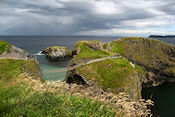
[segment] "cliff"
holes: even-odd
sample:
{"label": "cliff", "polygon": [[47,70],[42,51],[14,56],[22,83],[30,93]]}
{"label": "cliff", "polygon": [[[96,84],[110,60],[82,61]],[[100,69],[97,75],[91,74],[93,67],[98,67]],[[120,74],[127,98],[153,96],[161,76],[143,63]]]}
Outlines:
{"label": "cliff", "polygon": [[165,82],[171,82],[175,81],[175,46],[167,44],[163,42],[153,39],[144,38],[128,37],[129,38],[124,38],[119,40],[113,41],[110,43],[111,47],[111,52],[115,52],[119,53],[126,58],[136,64],[142,67],[144,72],[143,71],[142,78],[143,86],[146,87],[152,86],[156,86]]}
{"label": "cliff", "polygon": [[62,61],[71,59],[72,55],[72,51],[67,49],[66,47],[56,46],[50,46],[52,47],[48,47],[43,51],[41,52],[44,53],[46,55],[46,59],[50,61]]}
{"label": "cliff", "polygon": [[[13,74],[18,73],[20,74],[21,73],[25,72],[32,76],[36,78],[40,78],[43,82],[45,80],[42,77],[42,73],[39,62],[36,60],[26,60],[27,52],[24,50],[14,46],[6,42],[2,41],[0,41],[0,62],[1,64],[0,71],[2,71],[8,75],[6,76],[10,75],[11,78]],[[2,77],[3,74],[0,74],[0,77]],[[7,68],[5,67],[6,65],[7,67]]]}
{"label": "cliff", "polygon": [[[40,70],[38,69],[39,65],[36,60],[27,60],[19,59],[21,60],[9,59],[0,59],[0,116],[112,116],[110,117],[118,116],[123,117],[127,116],[130,117],[147,116],[151,116],[151,113],[149,107],[153,105],[152,101],[148,100],[138,99],[134,101],[130,97],[124,93],[118,93],[124,91],[136,98],[141,90],[140,85],[138,81],[138,77],[135,77],[140,69],[138,66],[135,66],[126,59],[118,55],[111,52],[107,48],[108,44],[102,44],[101,42],[94,41],[90,42],[80,42],[82,45],[80,49],[75,49],[76,54],[72,60],[77,63],[81,61],[93,60],[93,58],[100,60],[80,67],[75,70],[69,71],[70,75],[76,79],[77,83],[82,83],[84,81],[84,85],[69,84],[65,82],[56,81],[54,82],[44,81],[40,73]],[[85,81],[86,75],[92,76],[89,81]],[[82,53],[87,51],[87,55]],[[89,70],[94,67],[93,71]],[[10,50],[8,54],[12,53]],[[118,94],[112,92],[116,91]],[[93,72],[96,72],[95,76]],[[77,74],[78,72],[82,75]],[[68,79],[69,81],[73,79]]]}
{"label": "cliff", "polygon": [[69,83],[88,84],[88,81],[92,81],[100,86],[104,91],[116,93],[117,94],[121,92],[124,92],[129,95],[133,99],[140,99],[141,97],[141,84],[140,80],[141,72],[142,72],[139,66],[132,67],[134,66],[126,59],[127,58],[121,57],[114,59],[111,58],[114,57],[118,54],[114,52],[109,52],[109,44],[104,44],[99,41],[79,41],[81,42],[77,42],[75,46],[74,51],[76,53],[68,66],[72,66],[88,62],[86,61],[96,60],[100,58],[110,58],[105,60],[104,60],[81,66],[72,71],[68,71],[66,78],[66,81]]}
{"label": "cliff", "polygon": [[27,52],[23,50],[8,43],[3,41],[0,41],[0,59],[25,59]]}

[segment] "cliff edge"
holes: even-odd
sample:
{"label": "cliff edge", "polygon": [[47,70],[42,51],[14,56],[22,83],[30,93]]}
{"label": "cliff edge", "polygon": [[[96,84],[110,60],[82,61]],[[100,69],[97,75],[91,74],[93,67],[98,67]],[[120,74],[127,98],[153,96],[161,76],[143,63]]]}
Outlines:
{"label": "cliff edge", "polygon": [[111,49],[110,51],[119,53],[126,58],[136,64],[142,67],[143,72],[142,77],[143,87],[145,87],[156,86],[165,82],[174,82],[175,80],[175,46],[153,39],[147,38],[127,37],[129,38],[124,38],[119,40],[113,41],[110,43]]}

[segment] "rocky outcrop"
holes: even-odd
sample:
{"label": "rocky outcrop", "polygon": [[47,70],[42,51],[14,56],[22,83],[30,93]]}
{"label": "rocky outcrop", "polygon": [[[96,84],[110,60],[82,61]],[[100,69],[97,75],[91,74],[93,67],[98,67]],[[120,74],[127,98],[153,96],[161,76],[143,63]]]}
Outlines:
{"label": "rocky outcrop", "polygon": [[[77,55],[75,55],[68,65],[69,67],[74,66],[80,65],[83,63],[88,63],[90,62],[90,64],[84,64],[78,68],[68,71],[66,77],[65,81],[68,83],[74,83],[78,84],[89,85],[86,81],[93,81],[106,92],[112,92],[117,94],[121,92],[125,92],[127,94],[134,100],[141,99],[141,92],[142,86],[140,78],[141,76],[139,72],[132,66],[135,66],[129,63],[131,62],[122,57],[115,57],[116,53],[106,51],[104,51],[108,49],[103,49],[104,45],[108,47],[111,44],[104,44],[98,41],[81,41],[76,43],[74,50],[76,50]],[[91,61],[95,61],[91,63],[90,61]],[[109,58],[110,59],[105,59],[105,58]]]}
{"label": "rocky outcrop", "polygon": [[[113,52],[117,52],[131,61],[136,64],[140,66],[142,66],[143,72],[142,77],[143,87],[147,87],[156,86],[161,84],[165,82],[174,82],[175,80],[175,46],[171,45],[165,43],[154,39],[143,38],[139,38],[129,37],[131,38],[126,38],[118,40],[111,42],[112,50]],[[120,51],[118,49],[119,47]]]}
{"label": "rocky outcrop", "polygon": [[42,53],[44,53],[46,55],[46,59],[50,61],[61,61],[68,60],[72,58],[72,51],[67,49],[67,48],[59,46],[51,46],[53,47],[49,47],[45,49]]}
{"label": "rocky outcrop", "polygon": [[27,52],[19,48],[12,45],[11,44],[8,51],[4,51],[1,55],[0,53],[0,59],[25,59],[25,58],[27,54]]}

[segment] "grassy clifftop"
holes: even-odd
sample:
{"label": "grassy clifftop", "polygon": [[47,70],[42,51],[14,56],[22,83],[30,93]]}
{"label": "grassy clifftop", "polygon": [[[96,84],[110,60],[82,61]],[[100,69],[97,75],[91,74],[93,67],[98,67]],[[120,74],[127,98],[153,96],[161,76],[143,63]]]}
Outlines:
{"label": "grassy clifftop", "polygon": [[78,42],[77,42],[74,48],[75,53],[76,51],[77,56],[74,57],[74,61],[76,59],[94,59],[106,57],[111,55],[110,53],[106,52],[103,48],[103,44],[99,41],[80,41]]}
{"label": "grassy clifftop", "polygon": [[[160,41],[153,39],[141,38],[127,37],[129,38],[124,38],[119,40],[113,41],[112,41],[110,45],[112,46],[111,52],[115,52],[119,53],[124,56],[125,56],[130,59],[138,62],[143,65],[147,66],[148,67],[159,69],[161,66],[159,65],[162,65],[162,67],[166,65],[167,67],[166,63],[169,66],[173,65],[174,62],[173,62],[175,51],[175,46],[170,45]],[[158,64],[161,62],[162,62],[162,64]]]}
{"label": "grassy clifftop", "polygon": [[123,58],[119,58],[121,59],[113,59],[105,60],[100,62],[96,62],[85,66],[83,66],[77,69],[78,74],[79,74],[84,78],[87,80],[92,80],[94,81],[105,90],[109,90],[116,93],[123,92],[127,93],[129,95],[134,99],[139,99],[140,97],[141,88],[141,84],[139,80],[138,73],[138,68],[133,68],[129,61]]}
{"label": "grassy clifftop", "polygon": [[[30,83],[31,78],[35,76],[37,72],[37,71],[34,65],[34,61],[11,60],[0,60],[0,116],[7,117],[25,116],[50,117],[55,117],[59,116],[70,117],[74,116],[78,117],[85,116],[108,116],[113,117],[117,115],[116,110],[115,110],[109,105],[99,101],[75,96],[68,96],[65,94],[57,91],[55,92],[44,91],[42,92],[38,92],[32,87],[35,85]],[[23,75],[25,70],[26,71],[30,73],[30,76],[27,76]],[[39,87],[37,85],[41,85],[38,81],[35,87]]]}
{"label": "grassy clifftop", "polygon": [[164,77],[164,80],[169,80],[169,78],[175,78],[175,46],[171,45],[165,43],[154,39],[146,38],[128,37],[129,38],[124,38],[119,40],[113,41],[110,43],[111,47],[111,52],[115,52],[119,53],[123,56],[124,56],[130,60],[144,67],[146,70],[154,73],[154,77],[159,81],[155,81],[159,83],[160,77]]}
{"label": "grassy clifftop", "polygon": [[[126,58],[122,57],[121,58],[115,59],[109,59],[102,61],[96,62],[86,65],[83,66],[76,69],[77,74],[81,75],[86,81],[90,80],[94,81],[101,87],[105,90],[110,90],[113,92],[117,93],[121,92],[125,92],[130,95],[133,99],[137,99],[140,98],[141,86],[140,80],[138,74],[139,74],[143,73],[141,67],[133,67],[130,62]],[[114,56],[116,52],[109,52],[110,45],[107,43],[103,43],[99,41],[81,41],[76,43],[74,50],[74,51],[78,52],[76,56],[74,56],[73,61],[75,62],[88,59],[89,60],[101,58],[104,58],[110,56]]]}
{"label": "grassy clifftop", "polygon": [[19,74],[26,72],[33,76],[40,78],[40,80],[43,82],[44,81],[42,77],[40,75],[36,66],[37,62],[36,64],[36,61],[27,61],[21,60],[5,59],[0,59],[0,81],[5,83],[7,82],[8,84],[8,81],[11,81],[17,78]]}
{"label": "grassy clifftop", "polygon": [[4,52],[8,52],[9,53],[10,52],[11,44],[8,43],[3,41],[0,41],[0,54],[2,54]]}

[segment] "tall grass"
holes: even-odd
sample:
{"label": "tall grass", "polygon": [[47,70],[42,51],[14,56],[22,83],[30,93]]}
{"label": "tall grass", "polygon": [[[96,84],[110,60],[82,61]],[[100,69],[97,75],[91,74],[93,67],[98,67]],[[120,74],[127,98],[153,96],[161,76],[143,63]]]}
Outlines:
{"label": "tall grass", "polygon": [[11,45],[9,43],[2,41],[0,41],[0,54],[1,54],[6,51],[7,52],[9,53],[10,51]]}

